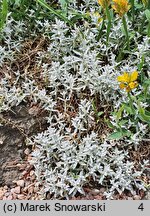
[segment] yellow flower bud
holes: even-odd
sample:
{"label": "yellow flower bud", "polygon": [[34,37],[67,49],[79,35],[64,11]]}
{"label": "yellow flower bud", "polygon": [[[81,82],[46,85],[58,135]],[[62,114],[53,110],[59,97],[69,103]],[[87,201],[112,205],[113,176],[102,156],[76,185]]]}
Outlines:
{"label": "yellow flower bud", "polygon": [[114,12],[118,13],[121,18],[125,13],[129,12],[128,11],[131,7],[128,2],[127,0],[113,0],[113,3],[112,8],[116,11]]}

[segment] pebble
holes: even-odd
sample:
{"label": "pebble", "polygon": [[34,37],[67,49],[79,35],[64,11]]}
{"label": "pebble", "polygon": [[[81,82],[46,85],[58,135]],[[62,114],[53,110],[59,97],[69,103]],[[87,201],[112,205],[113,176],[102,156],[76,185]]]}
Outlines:
{"label": "pebble", "polygon": [[150,191],[149,191],[147,192],[146,193],[146,194],[144,198],[146,200],[150,200]]}
{"label": "pebble", "polygon": [[26,148],[24,152],[27,156],[28,155],[30,154],[30,149],[28,148]]}
{"label": "pebble", "polygon": [[22,194],[18,194],[20,195],[17,195],[17,198],[20,200],[25,200],[26,197]]}
{"label": "pebble", "polygon": [[13,200],[16,200],[17,198],[17,194],[13,193],[12,192],[13,198]]}
{"label": "pebble", "polygon": [[39,188],[38,187],[34,187],[34,191],[36,194],[39,190]]}
{"label": "pebble", "polygon": [[33,181],[37,178],[36,177],[34,174],[31,178],[32,182]]}
{"label": "pebble", "polygon": [[21,175],[23,176],[27,174],[27,172],[28,171],[24,170]]}
{"label": "pebble", "polygon": [[24,180],[19,180],[15,183],[19,186],[22,187],[24,187],[25,183]]}
{"label": "pebble", "polygon": [[5,184],[4,189],[7,190],[8,188],[7,184],[6,186]]}
{"label": "pebble", "polygon": [[97,189],[93,189],[89,192],[93,195],[94,195],[94,196],[99,194],[100,192],[101,191]]}
{"label": "pebble", "polygon": [[133,200],[133,198],[131,197],[126,198],[129,200]]}
{"label": "pebble", "polygon": [[12,193],[15,193],[15,188],[13,188],[9,191]]}
{"label": "pebble", "polygon": [[138,195],[135,195],[134,198],[134,200],[140,200],[142,198]]}
{"label": "pebble", "polygon": [[0,200],[2,200],[4,195],[4,191],[0,189]]}
{"label": "pebble", "polygon": [[6,192],[5,195],[7,197],[11,194],[8,192]]}
{"label": "pebble", "polygon": [[100,193],[102,193],[102,194],[107,190],[103,187],[101,188],[100,189]]}
{"label": "pebble", "polygon": [[20,186],[18,186],[14,188],[14,193],[19,194],[20,194],[21,190]]}
{"label": "pebble", "polygon": [[33,176],[34,175],[34,171],[32,169],[30,172],[30,176]]}
{"label": "pebble", "polygon": [[12,194],[11,196],[10,194],[7,198],[7,200],[12,200],[13,198]]}

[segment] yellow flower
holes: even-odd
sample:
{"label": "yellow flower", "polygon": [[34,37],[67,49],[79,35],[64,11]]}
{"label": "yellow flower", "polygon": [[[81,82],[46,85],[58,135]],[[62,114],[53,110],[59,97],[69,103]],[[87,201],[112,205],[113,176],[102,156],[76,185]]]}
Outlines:
{"label": "yellow flower", "polygon": [[113,3],[112,8],[116,11],[114,12],[118,13],[121,18],[127,11],[128,13],[128,11],[131,7],[128,2],[128,0],[113,0]]}
{"label": "yellow flower", "polygon": [[128,83],[130,81],[129,74],[126,72],[125,71],[123,75],[117,77],[117,80],[120,82],[127,82]]}
{"label": "yellow flower", "polygon": [[136,82],[133,82],[129,83],[130,90],[131,89],[133,89],[137,87],[138,85],[138,83]]}
{"label": "yellow flower", "polygon": [[106,8],[107,4],[109,7],[110,3],[110,0],[98,0],[98,3],[102,6],[100,7]]}
{"label": "yellow flower", "polygon": [[130,74],[126,72],[123,73],[123,75],[117,77],[118,82],[121,82],[119,86],[120,86],[120,89],[126,89],[127,92],[131,92],[130,91],[138,86],[138,82],[136,81],[138,77],[138,72],[136,71],[134,71]]}

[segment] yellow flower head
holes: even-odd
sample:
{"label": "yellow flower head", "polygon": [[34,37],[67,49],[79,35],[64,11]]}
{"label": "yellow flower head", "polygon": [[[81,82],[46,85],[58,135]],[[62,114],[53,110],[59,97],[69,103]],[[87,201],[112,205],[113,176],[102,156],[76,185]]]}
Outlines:
{"label": "yellow flower head", "polygon": [[138,86],[138,82],[136,81],[138,77],[138,72],[136,71],[134,71],[130,74],[126,72],[122,73],[124,74],[117,77],[118,82],[120,82],[120,89],[126,89],[127,92],[131,92],[130,91]]}
{"label": "yellow flower head", "polygon": [[120,18],[121,17],[126,13],[128,12],[128,11],[131,7],[128,2],[128,0],[113,0],[113,4],[112,7],[115,11],[115,12],[119,14]]}
{"label": "yellow flower head", "polygon": [[110,0],[98,0],[98,3],[102,6],[100,7],[106,8],[107,4],[109,7],[110,3]]}

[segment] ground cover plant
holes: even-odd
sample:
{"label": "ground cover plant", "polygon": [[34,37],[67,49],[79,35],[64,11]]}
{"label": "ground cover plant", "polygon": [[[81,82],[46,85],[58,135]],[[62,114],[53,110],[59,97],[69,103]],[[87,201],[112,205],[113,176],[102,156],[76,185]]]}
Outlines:
{"label": "ground cover plant", "polygon": [[[38,112],[44,112],[47,123],[47,128],[31,137],[26,136],[26,145],[32,148],[32,158],[30,162],[34,167],[36,178],[40,185],[39,192],[44,200],[47,193],[51,193],[51,198],[62,198],[69,199],[80,194],[85,195],[84,187],[96,184],[100,187],[106,187],[105,198],[112,199],[115,193],[122,194],[125,190],[133,194],[141,190],[145,191],[149,190],[150,124],[150,18],[150,0],[142,0],[66,0],[47,1],[41,0],[33,1],[21,0],[2,0],[0,4],[1,8],[0,17],[0,79],[1,84],[0,91],[0,113],[6,112],[23,103],[38,116]],[[1,118],[1,125],[5,124]]]}

